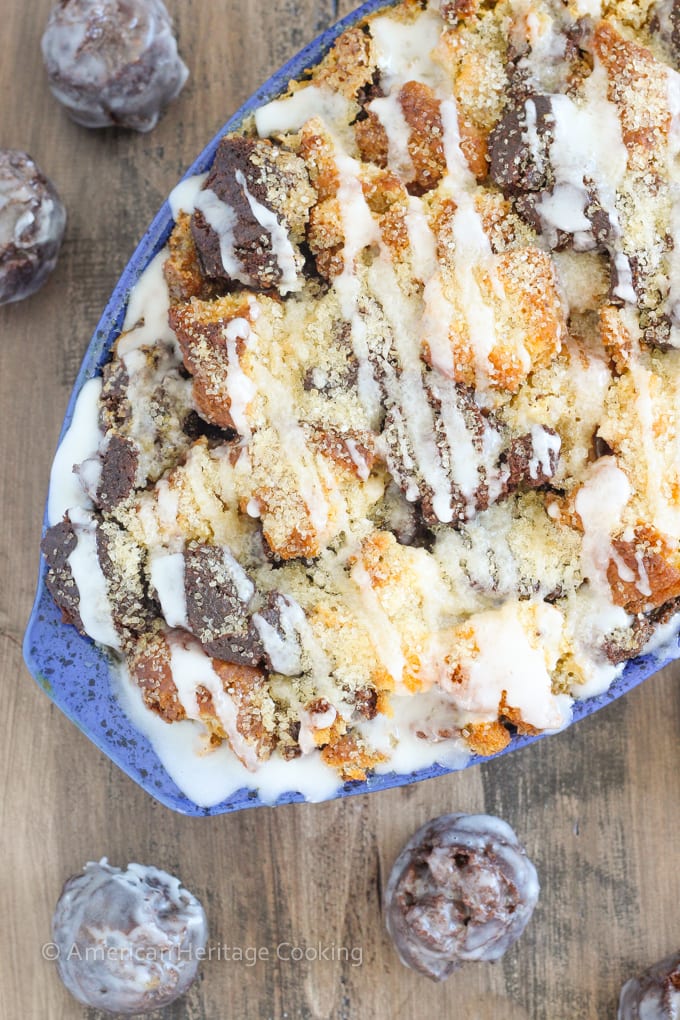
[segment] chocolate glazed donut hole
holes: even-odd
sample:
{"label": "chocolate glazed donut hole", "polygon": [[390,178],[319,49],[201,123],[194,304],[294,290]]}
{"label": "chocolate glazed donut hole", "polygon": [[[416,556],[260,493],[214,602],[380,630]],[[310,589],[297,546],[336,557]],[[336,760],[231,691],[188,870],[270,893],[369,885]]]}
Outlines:
{"label": "chocolate glazed donut hole", "polygon": [[172,20],[162,0],[61,0],[51,11],[42,40],[42,51],[51,91],[76,123],[91,128],[114,126],[146,132],[155,126],[163,110],[180,92],[188,77],[188,70],[178,53]]}
{"label": "chocolate glazed donut hole", "polygon": [[511,827],[498,818],[482,815],[450,814],[434,819],[418,830],[401,851],[391,871],[385,895],[385,918],[387,928],[403,964],[436,981],[444,980],[465,961],[496,961],[521,936],[538,901],[539,884],[535,868]]}

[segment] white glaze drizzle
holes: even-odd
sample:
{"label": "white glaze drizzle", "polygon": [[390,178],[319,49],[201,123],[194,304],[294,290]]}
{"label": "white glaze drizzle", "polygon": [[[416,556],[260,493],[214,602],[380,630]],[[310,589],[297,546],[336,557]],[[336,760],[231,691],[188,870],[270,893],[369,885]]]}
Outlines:
{"label": "white glaze drizzle", "polygon": [[237,341],[242,339],[246,346],[251,336],[251,330],[249,322],[241,317],[230,321],[223,331],[227,349],[228,363],[228,369],[226,385],[229,402],[229,412],[235,428],[244,439],[249,439],[252,433],[247,414],[248,407],[256,394],[256,387],[248,375],[244,372],[240,362],[237,347]]}
{"label": "white glaze drizzle", "polygon": [[152,346],[159,342],[166,342],[176,346],[176,337],[169,324],[168,319],[170,303],[169,292],[162,268],[168,256],[168,251],[165,247],[151,261],[142,274],[130,293],[123,328],[123,332],[117,344],[117,352],[122,356],[142,346]]}
{"label": "white glaze drizzle", "polygon": [[179,491],[176,487],[172,485],[169,479],[161,479],[156,486],[158,518],[162,528],[172,529],[176,525],[179,509]]}
{"label": "white glaze drizzle", "polygon": [[530,604],[507,601],[500,609],[473,614],[466,623],[474,635],[475,655],[468,655],[464,649],[457,654],[464,679],[453,683],[443,677],[440,682],[459,710],[467,714],[470,721],[483,722],[496,720],[501,697],[505,691],[507,705],[519,711],[524,722],[545,730],[558,730],[570,721],[570,699],[554,695],[551,689],[551,673],[559,658],[564,619],[558,608],[539,602]]}
{"label": "white glaze drizzle", "polygon": [[275,628],[259,613],[254,613],[252,619],[267,654],[275,671],[286,676],[299,675],[302,671],[301,647],[302,635],[305,629],[306,619],[304,612],[297,602],[287,597],[281,597],[277,604],[279,616],[280,629]]}
{"label": "white glaze drizzle", "polygon": [[409,239],[411,257],[414,276],[422,282],[430,281],[434,276],[437,266],[436,242],[425,213],[422,199],[415,196],[409,196],[409,207],[405,217],[405,222]]}
{"label": "white glaze drizzle", "polygon": [[[306,122],[315,117],[319,117],[329,124],[341,125],[350,121],[356,113],[356,106],[339,93],[332,90],[325,86],[309,85],[298,89],[290,96],[273,101],[259,108],[255,114],[255,125],[260,137],[298,131]],[[343,139],[347,141],[351,134],[346,132]]]}
{"label": "white glaze drizzle", "polygon": [[[335,282],[344,314],[351,323],[354,352],[359,366],[359,393],[369,418],[373,418],[379,409],[380,395],[369,359],[365,319],[358,302],[360,284],[354,269],[355,258],[361,249],[372,242],[380,249],[380,255],[367,270],[371,291],[378,299],[390,327],[401,369],[399,375],[390,372],[386,365],[386,383],[392,403],[402,413],[406,430],[413,449],[414,464],[432,490],[435,513],[444,522],[450,522],[453,516],[450,486],[435,444],[433,411],[428,401],[424,386],[417,315],[412,302],[405,300],[395,274],[390,255],[385,248],[362,192],[358,162],[336,149],[335,161],[340,175],[340,193],[350,197],[351,212],[344,215],[345,240],[343,273]],[[407,493],[407,499],[416,500],[419,490],[413,486]]]}
{"label": "white glaze drizzle", "polygon": [[150,579],[160,601],[163,616],[169,627],[178,627],[190,631],[190,627],[187,613],[187,604],[185,592],[185,558],[183,552],[168,554],[158,552],[151,555],[150,563]]}
{"label": "white glaze drizzle", "polygon": [[232,583],[236,592],[238,599],[245,604],[249,603],[255,593],[255,586],[239,562],[237,561],[228,548],[223,547],[221,551],[223,564]]}
{"label": "white glaze drizzle", "polygon": [[632,269],[628,256],[622,252],[617,252],[614,257],[614,265],[616,269],[617,277],[617,282],[612,291],[613,295],[626,303],[634,305],[637,303],[637,296],[634,289]]}
{"label": "white glaze drizzle", "polygon": [[557,230],[563,230],[572,234],[575,251],[588,251],[596,246],[591,224],[584,212],[590,201],[585,179],[593,182],[597,197],[610,222],[613,235],[611,254],[620,277],[615,294],[622,300],[635,303],[630,262],[620,246],[621,227],[616,204],[616,195],[627,169],[628,153],[623,141],[621,123],[616,105],[607,98],[607,71],[596,56],[593,70],[584,87],[583,102],[579,105],[566,95],[551,95],[552,139],[550,146],[550,160],[554,173],[555,183],[551,194],[544,196],[537,207],[543,226],[543,232],[551,247],[557,246]]}
{"label": "white glaze drizzle", "polygon": [[[307,441],[307,436],[296,414],[293,391],[277,374],[268,370],[259,358],[253,366],[254,390],[264,398],[269,422],[278,435],[279,448],[291,472],[296,479],[298,491],[306,506],[314,529],[321,534],[329,523],[330,509],[320,473],[323,469],[321,458],[317,461]],[[253,336],[256,343],[258,339],[253,329]]]}
{"label": "white glaze drizzle", "polygon": [[575,507],[584,529],[581,551],[581,557],[583,574],[602,598],[611,603],[611,592],[607,575],[609,564],[613,558],[612,537],[621,530],[623,511],[629,500],[632,492],[629,480],[612,457],[601,457],[590,467],[588,479],[576,494]]}
{"label": "white glaze drizzle", "polygon": [[650,597],[652,594],[652,590],[649,577],[645,563],[644,552],[638,549],[635,554],[636,566],[636,574],[634,578],[637,589],[644,597]]}
{"label": "white glaze drizzle", "polygon": [[74,467],[95,458],[103,437],[99,424],[99,402],[102,386],[102,378],[96,377],[86,381],[82,387],[75,403],[71,424],[60,442],[51,468],[47,515],[48,526],[52,526],[60,522],[68,509],[78,507],[85,509],[92,507],[91,500],[83,488],[79,476],[74,471]]}
{"label": "white glaze drizzle", "polygon": [[281,278],[279,289],[282,295],[301,290],[302,282],[298,275],[294,248],[289,238],[285,223],[280,222],[275,212],[258,201],[252,194],[248,188],[245,177],[241,171],[236,170],[236,179],[243,191],[255,219],[269,235],[274,256],[281,271]]}
{"label": "white glaze drizzle", "polygon": [[89,511],[76,506],[69,509],[69,516],[77,541],[76,546],[68,558],[68,564],[79,594],[78,610],[85,632],[96,642],[120,650],[120,640],[114,624],[107,582],[101,567],[97,547],[97,526],[95,516]]}
{"label": "white glaze drizzle", "polygon": [[362,561],[358,558],[350,573],[351,579],[359,589],[364,617],[367,622],[369,636],[383,665],[394,681],[397,689],[401,688],[406,661],[402,648],[401,635],[398,628],[394,625],[381,605],[368,573]]}
{"label": "white glaze drizzle", "polygon": [[194,212],[196,201],[208,176],[207,172],[188,177],[179,183],[171,192],[168,199],[173,219],[176,223],[181,211],[189,215]]}
{"label": "white glaze drizzle", "polygon": [[332,726],[336,719],[338,714],[334,706],[329,706],[325,712],[313,712],[305,710],[300,711],[300,729],[298,739],[298,743],[303,755],[309,754],[315,751],[317,747],[315,733],[325,730]]}
{"label": "white glaze drizzle", "polygon": [[[444,132],[444,145],[447,168],[446,185],[450,188],[457,207],[453,222],[453,233],[455,245],[454,262],[457,282],[462,291],[462,303],[476,364],[476,385],[481,394],[487,389],[490,369],[489,354],[496,343],[496,325],[494,313],[480,289],[477,273],[481,271],[488,277],[495,292],[504,298],[504,290],[495,270],[490,243],[474,204],[473,193],[475,182],[462,150],[456,102],[453,98],[442,101],[440,108]],[[433,345],[433,361],[445,374],[449,369],[451,355],[443,351],[441,343]]]}
{"label": "white glaze drizzle", "polygon": [[225,688],[222,680],[214,669],[211,658],[205,653],[198,642],[186,636],[180,636],[177,632],[168,636],[172,677],[176,687],[179,700],[190,718],[198,719],[200,714],[197,699],[197,687],[202,686],[210,693],[215,713],[223,727],[233,751],[248,770],[255,771],[260,763],[256,750],[238,731],[238,712],[236,704]]}
{"label": "white glaze drizzle", "polygon": [[413,304],[405,299],[399,287],[391,261],[383,250],[380,259],[375,260],[369,270],[371,289],[379,299],[391,329],[395,349],[401,368],[398,378],[390,377],[388,384],[394,403],[403,413],[407,434],[410,441],[416,467],[433,493],[432,502],[434,512],[441,523],[450,523],[454,517],[451,502],[451,484],[438,451],[434,437],[435,425],[434,411],[428,399],[424,384],[417,317],[414,313]]}
{"label": "white glaze drizzle", "polygon": [[418,81],[436,89],[444,80],[444,73],[431,58],[431,54],[439,42],[443,29],[441,18],[431,11],[425,11],[412,21],[399,21],[387,14],[371,19],[370,30],[377,52],[377,65],[381,72],[381,80],[387,91],[408,81]]}
{"label": "white glaze drizzle", "polygon": [[388,141],[388,167],[406,183],[413,180],[415,176],[415,171],[409,148],[411,129],[405,117],[400,100],[400,93],[393,90],[389,95],[373,100],[369,105],[370,111],[376,115],[384,130]]}
{"label": "white glaze drizzle", "polygon": [[353,349],[358,363],[358,390],[360,398],[371,424],[375,426],[380,414],[382,399],[369,359],[369,348],[365,316],[359,306],[361,291],[360,282],[356,274],[356,261],[361,251],[369,246],[378,244],[380,240],[379,228],[372,216],[365,200],[358,174],[358,163],[342,152],[336,140],[335,160],[339,175],[338,199],[344,236],[343,259],[343,272],[334,280],[334,287],[339,299],[343,316],[351,324]]}
{"label": "white glaze drizzle", "polygon": [[552,465],[556,461],[561,449],[561,440],[558,434],[550,432],[542,425],[532,425],[530,432],[532,444],[532,456],[529,462],[529,471],[531,479],[536,479],[541,476],[552,477]]}
{"label": "white glaze drizzle", "polygon": [[353,463],[357,470],[358,477],[364,482],[370,477],[370,469],[364,457],[359,450],[357,442],[351,438],[347,438],[344,442],[347,450]]}
{"label": "white glaze drizzle", "polygon": [[177,785],[193,803],[205,807],[215,806],[243,788],[257,790],[264,803],[273,803],[284,793],[298,790],[309,802],[320,802],[333,796],[343,784],[337,772],[323,762],[318,750],[288,762],[275,755],[270,760],[258,762],[256,773],[250,772],[236,756],[227,742],[206,752],[204,728],[200,724],[187,720],[169,725],[147,709],[138,688],[131,680],[125,669],[121,668],[117,675],[118,696],[126,712],[137,729],[147,736],[166,771]]}
{"label": "white glaze drizzle", "polygon": [[251,281],[240,260],[235,253],[235,239],[234,232],[237,222],[237,216],[235,210],[227,203],[220,199],[212,189],[204,188],[195,200],[195,209],[201,213],[208,224],[217,235],[219,240],[221,260],[225,272],[230,278],[248,285]]}

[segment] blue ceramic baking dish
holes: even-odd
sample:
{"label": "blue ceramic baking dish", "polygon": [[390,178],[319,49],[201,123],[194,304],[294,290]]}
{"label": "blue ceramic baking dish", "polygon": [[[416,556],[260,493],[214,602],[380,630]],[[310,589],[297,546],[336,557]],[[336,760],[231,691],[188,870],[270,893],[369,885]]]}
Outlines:
{"label": "blue ceramic baking dish", "polygon": [[[255,792],[243,788],[223,802],[211,807],[200,807],[188,798],[172,781],[146,737],[133,727],[115,695],[112,664],[106,652],[64,622],[45,585],[46,565],[41,561],[36,597],[24,639],[24,659],[37,682],[58,707],[100,749],[147,792],[167,807],[185,814],[197,816],[220,814],[263,804]],[[71,423],[78,394],[87,380],[99,374],[121,329],[129,293],[150,261],[166,243],[174,222],[167,200],[158,212],[125,269],[109,301],[86,352],[67,409],[60,440]],[[318,62],[343,30],[377,9],[390,5],[386,0],[370,0],[312,42],[263,85],[222,128],[187,171],[185,178],[205,171],[211,166],[219,140],[226,132],[236,130],[248,115],[286,90],[287,83]],[[659,655],[646,655],[628,662],[624,671],[605,694],[573,704],[573,722],[586,717],[636,686],[678,655],[677,639]],[[393,773],[370,776],[366,781],[345,783],[334,795],[340,797],[391,788],[446,774],[451,769],[435,766],[408,774]],[[515,735],[505,752],[523,747],[541,737]],[[284,793],[276,803],[281,804],[305,800],[299,793]],[[473,765],[484,759],[473,755],[466,764]]]}

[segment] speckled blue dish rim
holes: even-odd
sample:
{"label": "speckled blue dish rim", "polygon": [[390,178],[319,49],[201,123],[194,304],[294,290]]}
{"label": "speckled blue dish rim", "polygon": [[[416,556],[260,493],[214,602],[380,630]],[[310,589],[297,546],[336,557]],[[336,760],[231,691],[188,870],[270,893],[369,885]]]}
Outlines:
{"label": "speckled blue dish rim", "polygon": [[[133,726],[116,698],[112,683],[112,662],[105,651],[64,622],[45,585],[46,567],[41,558],[36,596],[24,639],[24,660],[36,681],[58,707],[99,749],[154,798],[174,811],[193,816],[218,815],[264,804],[253,790],[241,789],[220,804],[207,808],[196,805],[175,784],[162,765],[149,741]],[[78,394],[87,380],[99,374],[120,332],[130,292],[149,262],[166,243],[174,222],[166,200],[121,275],[87,349],[68,406],[59,442],[71,423]],[[289,82],[317,63],[344,29],[381,7],[389,6],[397,0],[370,0],[306,46],[254,94],[213,138],[184,176],[205,172],[211,166],[219,140],[226,132],[236,130],[250,114],[285,91]],[[663,657],[647,655],[630,661],[622,674],[603,695],[574,703],[573,709],[574,723],[624,695],[680,654],[677,649]],[[451,769],[436,765],[407,774],[388,773],[346,783],[333,796],[340,797],[383,790],[451,773]],[[502,754],[524,747],[547,735],[522,736],[515,734]],[[284,804],[306,800],[297,792],[283,793],[275,804]],[[472,755],[465,767],[491,759]],[[47,527],[47,513],[42,526]]]}

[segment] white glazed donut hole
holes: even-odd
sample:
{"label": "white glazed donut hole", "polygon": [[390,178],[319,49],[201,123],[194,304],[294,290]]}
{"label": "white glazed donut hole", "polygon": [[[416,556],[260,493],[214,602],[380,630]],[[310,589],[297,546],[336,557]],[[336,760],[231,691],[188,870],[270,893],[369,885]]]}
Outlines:
{"label": "white glazed donut hole", "polygon": [[63,983],[76,999],[88,1006],[114,1013],[135,1015],[168,1005],[188,990],[196,975],[208,937],[207,921],[202,905],[176,878],[161,870],[132,863],[124,870],[110,866],[105,858],[98,863],[89,862],[81,874],[71,877],[66,883],[56,907],[52,925],[54,943],[58,949],[57,967]]}

